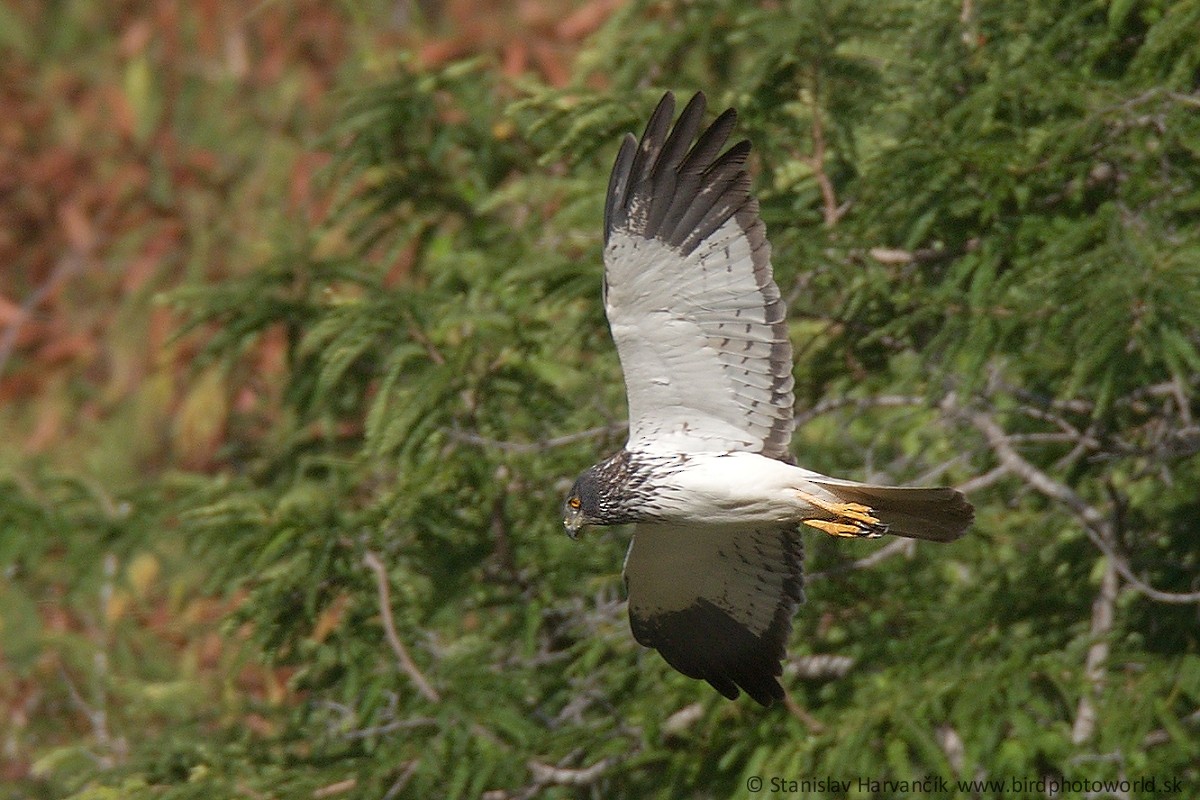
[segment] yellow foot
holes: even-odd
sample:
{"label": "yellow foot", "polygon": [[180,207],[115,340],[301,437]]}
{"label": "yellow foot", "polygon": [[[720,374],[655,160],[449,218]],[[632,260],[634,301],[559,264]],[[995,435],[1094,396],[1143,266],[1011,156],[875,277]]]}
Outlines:
{"label": "yellow foot", "polygon": [[831,536],[876,538],[887,532],[888,526],[875,516],[871,508],[862,504],[829,502],[805,492],[798,492],[802,500],[831,515],[832,520],[819,518],[800,520],[805,524],[823,531]]}
{"label": "yellow foot", "polygon": [[803,524],[815,528],[835,537],[856,538],[864,536],[870,536],[870,533],[865,533],[859,525],[854,525],[815,519],[802,520]]}

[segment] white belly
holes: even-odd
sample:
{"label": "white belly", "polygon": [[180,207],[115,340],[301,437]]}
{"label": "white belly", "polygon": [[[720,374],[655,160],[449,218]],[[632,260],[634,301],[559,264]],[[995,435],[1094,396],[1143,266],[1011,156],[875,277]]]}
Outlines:
{"label": "white belly", "polygon": [[809,477],[823,477],[816,473],[750,452],[726,454],[688,454],[684,467],[668,477],[660,488],[660,494],[671,496],[673,502],[669,504],[678,511],[669,511],[665,516],[672,521],[686,521],[698,523],[731,524],[798,520],[816,510],[801,499],[799,492],[826,494],[820,488],[808,481]]}

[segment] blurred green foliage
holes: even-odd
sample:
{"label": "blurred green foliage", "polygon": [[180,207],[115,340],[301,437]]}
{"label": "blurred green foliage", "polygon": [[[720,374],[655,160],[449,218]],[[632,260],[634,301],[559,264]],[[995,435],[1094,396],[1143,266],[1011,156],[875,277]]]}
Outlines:
{"label": "blurred green foliage", "polygon": [[[226,704],[100,755],[88,743],[46,755],[40,790],[75,797],[742,797],[750,776],[890,780],[1174,777],[1200,787],[1200,638],[1196,604],[1178,597],[1200,590],[1200,426],[1200,224],[1200,46],[1198,2],[946,3],[927,1],[630,2],[591,39],[569,89],[503,83],[481,62],[424,72],[403,57],[371,86],[353,88],[329,137],[335,212],[242,277],[173,293],[172,300],[208,342],[199,363],[236,366],[262,337],[283,331],[288,365],[281,411],[270,432],[230,442],[225,474],[170,476],[116,500],[83,484],[41,476],[8,481],[0,492],[6,630],[46,570],[72,570],[70,584],[96,593],[146,540],[203,572],[208,589],[238,599],[221,623],[257,659],[288,674],[291,702],[248,706],[227,692]],[[908,482],[966,482],[979,512],[974,532],[952,547],[920,546],[859,569],[877,544],[810,539],[808,603],[799,613],[785,680],[797,709],[728,702],[635,644],[624,620],[619,573],[626,537],[619,529],[568,541],[557,517],[563,491],[577,471],[622,444],[623,389],[599,300],[602,194],[619,133],[639,127],[663,89],[707,91],[713,109],[735,104],[758,156],[754,171],[781,287],[791,303],[800,425],[794,449],[805,466],[842,475]],[[399,639],[438,694],[431,699],[404,672],[384,632],[386,601]],[[852,660],[844,676],[809,676],[806,658],[830,653]],[[388,567],[383,591],[364,560],[373,553]],[[108,728],[138,725],[137,714],[113,716]],[[77,645],[104,654],[103,636]],[[40,632],[21,638],[34,658]]]}

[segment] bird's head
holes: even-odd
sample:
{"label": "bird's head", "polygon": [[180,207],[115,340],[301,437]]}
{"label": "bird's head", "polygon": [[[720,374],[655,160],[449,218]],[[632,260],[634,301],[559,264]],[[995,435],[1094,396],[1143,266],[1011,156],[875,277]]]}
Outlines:
{"label": "bird's head", "polygon": [[565,499],[563,509],[563,523],[569,536],[573,539],[577,538],[580,529],[587,525],[602,524],[600,502],[600,488],[594,466],[579,476]]}

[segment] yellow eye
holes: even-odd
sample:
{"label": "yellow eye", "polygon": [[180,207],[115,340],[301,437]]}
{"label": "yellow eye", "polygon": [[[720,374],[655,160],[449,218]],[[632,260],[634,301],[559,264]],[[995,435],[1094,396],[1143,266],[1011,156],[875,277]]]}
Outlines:
{"label": "yellow eye", "polygon": [[572,496],[568,501],[568,505],[573,509],[579,509],[581,506],[581,500],[576,496]]}

